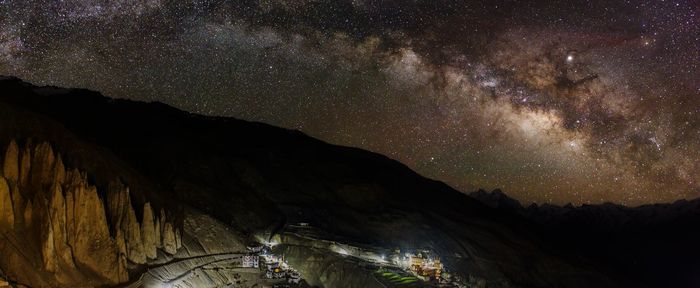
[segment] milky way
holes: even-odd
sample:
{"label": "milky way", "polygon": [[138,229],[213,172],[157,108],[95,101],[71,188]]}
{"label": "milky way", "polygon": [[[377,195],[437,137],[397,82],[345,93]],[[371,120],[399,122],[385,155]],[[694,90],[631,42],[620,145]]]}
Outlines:
{"label": "milky way", "polygon": [[570,1],[558,4],[553,1],[324,1],[179,1],[141,0],[97,1],[81,0],[47,1],[0,0],[0,74],[15,75],[33,83],[94,89],[112,97],[164,102],[195,113],[229,116],[297,129],[329,142],[372,150],[399,160],[424,175],[444,181],[463,191],[499,188],[524,202],[593,203],[609,201],[631,205],[699,197],[700,193],[700,1]]}

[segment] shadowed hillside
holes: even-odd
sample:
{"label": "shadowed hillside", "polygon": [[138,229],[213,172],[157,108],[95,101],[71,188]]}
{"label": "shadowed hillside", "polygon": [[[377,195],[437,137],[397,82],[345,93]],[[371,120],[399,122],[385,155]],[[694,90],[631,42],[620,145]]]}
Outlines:
{"label": "shadowed hillside", "polygon": [[[129,187],[136,215],[143,215],[144,202],[153,203],[156,212],[162,208],[172,214],[178,230],[190,219],[184,211],[190,209],[212,216],[232,230],[233,235],[242,241],[255,235],[282,235],[281,239],[294,239],[293,224],[304,223],[314,228],[313,237],[353,244],[357,247],[383,247],[387,249],[428,249],[439,255],[451,272],[465,279],[477,279],[487,287],[620,287],[631,281],[596,267],[595,261],[563,245],[551,245],[546,235],[520,216],[491,208],[439,182],[422,177],[401,164],[383,156],[358,149],[331,145],[294,131],[228,118],[207,117],[186,113],[162,104],[110,99],[92,91],[33,86],[15,78],[3,78],[0,82],[0,143],[3,147],[13,139],[49,143],[62,154],[70,166],[86,172],[90,183],[105,188],[116,178]],[[311,240],[284,243],[291,259],[315,286],[331,285],[354,273],[373,273],[344,267],[342,274],[325,271],[321,278],[305,258],[330,249]],[[183,243],[189,237],[197,237],[184,228]],[[140,265],[129,265],[132,276]],[[3,272],[12,268],[0,262]]]}

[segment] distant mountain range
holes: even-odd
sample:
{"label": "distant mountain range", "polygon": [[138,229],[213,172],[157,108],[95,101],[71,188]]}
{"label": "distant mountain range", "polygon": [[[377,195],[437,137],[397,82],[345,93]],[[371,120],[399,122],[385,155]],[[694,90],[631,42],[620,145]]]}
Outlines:
{"label": "distant mountain range", "polygon": [[610,203],[576,206],[571,205],[559,206],[550,204],[522,206],[521,203],[497,189],[491,192],[481,190],[468,194],[486,205],[507,214],[520,216],[534,223],[541,232],[560,246],[566,246],[593,256],[612,269],[623,271],[631,277],[642,279],[644,283],[653,287],[700,287],[700,246],[700,199],[688,200],[679,200],[673,203],[644,205],[637,207],[628,207]]}

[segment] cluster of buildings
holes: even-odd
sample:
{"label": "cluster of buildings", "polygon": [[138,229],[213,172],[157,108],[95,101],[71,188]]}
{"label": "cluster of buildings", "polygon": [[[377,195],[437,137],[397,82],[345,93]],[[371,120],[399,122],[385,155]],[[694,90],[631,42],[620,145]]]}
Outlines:
{"label": "cluster of buildings", "polygon": [[241,262],[243,267],[248,268],[261,268],[264,272],[264,278],[277,281],[284,280],[284,282],[291,284],[299,284],[302,278],[299,272],[289,266],[283,257],[278,257],[272,253],[272,243],[261,244],[257,243],[251,243],[251,245],[247,246],[247,249],[250,254],[243,257]]}
{"label": "cluster of buildings", "polygon": [[434,281],[438,282],[442,279],[443,265],[438,256],[433,255],[429,250],[421,250],[414,252],[408,252],[403,254],[397,249],[392,257],[394,264],[409,271],[416,276],[425,281]]}
{"label": "cluster of buildings", "polygon": [[263,268],[265,269],[265,278],[270,279],[283,279],[287,282],[291,284],[299,284],[302,278],[299,272],[292,268],[282,259],[274,255],[270,254],[263,254],[259,257],[261,257],[264,264]]}

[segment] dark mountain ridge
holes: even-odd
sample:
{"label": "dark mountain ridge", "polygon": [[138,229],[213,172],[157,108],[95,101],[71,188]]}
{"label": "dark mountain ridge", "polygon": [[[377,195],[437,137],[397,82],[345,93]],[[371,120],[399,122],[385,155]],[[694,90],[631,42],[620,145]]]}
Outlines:
{"label": "dark mountain ridge", "polygon": [[[443,183],[422,177],[407,167],[382,155],[355,148],[331,145],[294,130],[288,130],[261,123],[244,121],[232,118],[204,116],[181,111],[159,102],[145,103],[129,100],[105,98],[97,92],[81,89],[66,89],[54,87],[37,87],[12,77],[5,77],[0,83],[3,93],[1,100],[5,103],[50,118],[83,140],[105,148],[127,162],[148,178],[161,180],[157,184],[178,182],[177,176],[186,175],[193,179],[202,178],[201,183],[227,185],[243,190],[251,190],[253,183],[242,183],[223,175],[211,175],[218,172],[244,168],[231,166],[255,163],[261,169],[276,169],[272,165],[277,160],[293,161],[300,168],[312,168],[314,172],[329,178],[338,178],[332,172],[339,170],[356,182],[398,179],[387,192],[413,198],[420,198],[422,189],[429,188],[471,208],[467,214],[499,216],[476,201],[457,192]],[[372,165],[373,173],[364,173],[359,169],[349,169],[345,166],[361,166]],[[282,193],[275,196],[286,201],[295,201],[284,196],[283,189],[275,189],[269,193]],[[426,198],[421,201],[425,205],[435,204],[434,198]],[[224,158],[236,158],[235,163],[222,163]],[[190,169],[193,161],[202,166]],[[371,203],[363,203],[363,208],[372,207]],[[236,133],[229,136],[223,131]],[[329,166],[319,167],[319,162]],[[327,197],[327,201],[339,200]],[[178,183],[184,185],[190,185],[195,183]],[[249,226],[255,222],[246,222]]]}
{"label": "dark mountain ridge", "polygon": [[[409,249],[428,248],[440,254],[448,267],[457,274],[484,279],[486,287],[622,287],[642,285],[651,275],[634,276],[635,267],[621,269],[612,265],[603,265],[611,258],[597,252],[593,258],[577,250],[615,252],[609,248],[619,246],[570,239],[574,232],[557,233],[556,228],[583,229],[592,218],[588,216],[566,225],[550,226],[539,224],[535,217],[529,217],[513,204],[490,207],[440,182],[424,178],[398,162],[381,155],[359,149],[328,144],[295,131],[231,118],[202,116],[181,111],[161,103],[147,103],[106,98],[94,91],[35,86],[11,77],[0,78],[0,146],[14,139],[50,143],[65,156],[66,163],[87,172],[93,184],[106,187],[111,179],[117,178],[131,189],[132,201],[137,216],[146,201],[152,202],[156,211],[164,207],[178,220],[183,209],[195,209],[224,222],[244,238],[264,231],[269,234],[282,233],[293,223],[305,222],[327,234],[363,245]],[[546,208],[532,208],[547,215]],[[623,251],[619,257],[630,255]]]}

